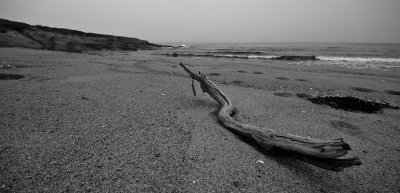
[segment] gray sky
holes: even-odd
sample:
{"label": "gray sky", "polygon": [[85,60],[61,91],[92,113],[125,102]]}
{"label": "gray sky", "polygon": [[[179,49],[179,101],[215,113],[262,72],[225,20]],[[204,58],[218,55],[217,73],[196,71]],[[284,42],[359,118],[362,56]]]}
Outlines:
{"label": "gray sky", "polygon": [[153,42],[396,42],[400,43],[400,0],[0,0],[0,18],[23,22],[35,25],[41,25],[74,29],[89,32],[135,37]]}

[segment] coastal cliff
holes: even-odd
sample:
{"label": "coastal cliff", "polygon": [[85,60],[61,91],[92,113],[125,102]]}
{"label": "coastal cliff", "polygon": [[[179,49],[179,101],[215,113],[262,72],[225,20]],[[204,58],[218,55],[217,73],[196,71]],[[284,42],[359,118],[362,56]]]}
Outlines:
{"label": "coastal cliff", "polygon": [[11,21],[3,19],[0,19],[0,47],[18,47],[38,49],[43,49],[70,52],[83,52],[88,51],[111,50],[129,50],[133,51],[142,50],[153,49],[164,46],[151,43],[147,41],[135,38],[117,36],[91,33],[74,30],[59,28],[55,28],[37,25],[33,26],[25,23]]}

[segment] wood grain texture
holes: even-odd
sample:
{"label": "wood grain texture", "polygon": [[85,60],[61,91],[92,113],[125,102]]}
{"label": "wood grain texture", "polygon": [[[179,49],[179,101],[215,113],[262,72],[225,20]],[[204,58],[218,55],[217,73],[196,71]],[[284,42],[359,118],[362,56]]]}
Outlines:
{"label": "wood grain texture", "polygon": [[[268,151],[273,150],[282,154],[291,156],[324,169],[335,171],[341,171],[345,168],[361,164],[360,160],[356,157],[346,158],[339,158],[346,155],[351,148],[342,138],[331,140],[324,140],[307,137],[298,136],[293,134],[279,132],[272,129],[241,123],[237,121],[231,116],[234,111],[234,106],[228,97],[210,80],[206,76],[200,72],[198,74],[194,73],[183,64],[181,62],[180,65],[190,76],[194,80],[199,81],[202,91],[207,93],[215,100],[219,103],[221,107],[218,114],[218,121],[226,128],[238,134],[254,140],[263,150]],[[192,83],[192,88],[195,95],[193,82]]]}

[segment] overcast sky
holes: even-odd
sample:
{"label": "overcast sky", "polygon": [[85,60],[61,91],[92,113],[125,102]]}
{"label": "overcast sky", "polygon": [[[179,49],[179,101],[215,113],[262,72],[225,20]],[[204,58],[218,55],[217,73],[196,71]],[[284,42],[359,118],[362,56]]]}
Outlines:
{"label": "overcast sky", "polygon": [[153,42],[396,42],[400,43],[400,0],[0,0],[0,18],[23,22],[30,24],[73,29],[89,32],[135,37]]}

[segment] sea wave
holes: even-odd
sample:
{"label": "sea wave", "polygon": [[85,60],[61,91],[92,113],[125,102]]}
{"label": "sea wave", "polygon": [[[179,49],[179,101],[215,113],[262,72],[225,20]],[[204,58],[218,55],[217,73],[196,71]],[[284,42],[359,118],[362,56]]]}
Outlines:
{"label": "sea wave", "polygon": [[[316,58],[323,61],[334,61],[355,62],[372,62],[391,63],[400,63],[400,58],[387,58],[367,57],[348,57],[328,56],[317,56]],[[214,54],[211,56],[218,57],[234,58],[255,59],[272,59],[280,56],[275,55],[252,55],[232,54]]]}
{"label": "sea wave", "polygon": [[383,58],[365,57],[344,57],[326,56],[317,56],[318,59],[328,61],[338,61],[357,62],[377,62],[394,63],[400,63],[400,58]]}
{"label": "sea wave", "polygon": [[256,51],[238,51],[222,50],[218,50],[213,52],[207,52],[210,54],[215,54],[230,55],[230,54],[235,55],[262,55],[266,54],[264,52]]}
{"label": "sea wave", "polygon": [[271,59],[275,57],[276,57],[278,56],[266,55],[245,55],[229,54],[216,54],[213,56],[218,57],[234,58],[238,58],[253,59]]}
{"label": "sea wave", "polygon": [[[251,59],[265,59],[267,60],[276,58],[282,56],[280,55],[270,55],[260,54],[260,52],[225,52],[227,53],[219,52],[206,52],[204,53],[179,53],[180,56],[193,57],[207,57],[224,58],[228,58]],[[368,57],[355,57],[335,56],[316,56],[316,59],[321,61],[344,62],[349,62],[366,63],[370,62],[381,63],[393,63],[400,64],[400,58],[390,58]]]}

